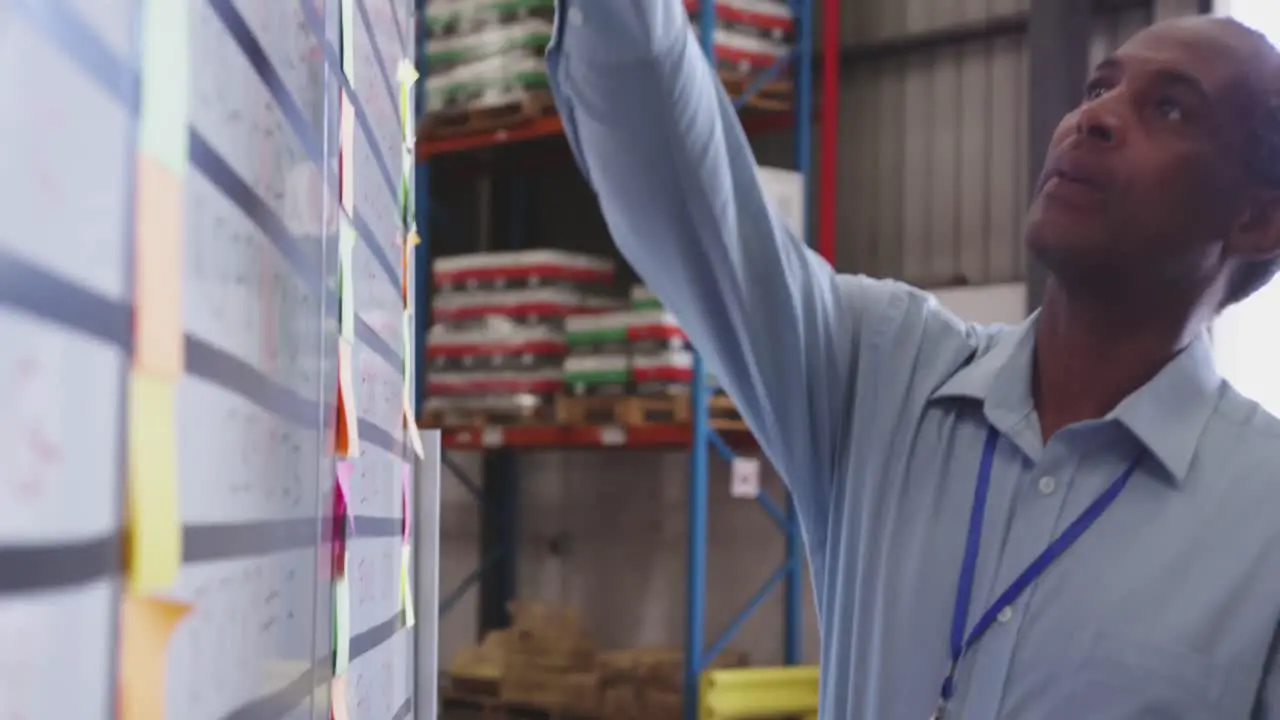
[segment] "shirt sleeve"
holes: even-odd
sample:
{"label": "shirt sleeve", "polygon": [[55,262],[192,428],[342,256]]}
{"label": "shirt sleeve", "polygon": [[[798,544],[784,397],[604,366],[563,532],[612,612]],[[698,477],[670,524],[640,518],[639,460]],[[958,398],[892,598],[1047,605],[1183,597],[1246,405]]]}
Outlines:
{"label": "shirt sleeve", "polygon": [[1280,720],[1280,627],[1272,639],[1270,655],[1265,665],[1266,669],[1251,716],[1253,720]]}
{"label": "shirt sleeve", "polygon": [[795,238],[768,207],[757,178],[755,160],[731,103],[701,50],[680,0],[559,0],[554,41],[548,55],[552,87],[575,158],[595,192],[614,241],[644,281],[677,318],[733,398],[764,449],[790,487],[802,517],[811,550],[825,542],[831,482],[845,462],[860,350],[895,297],[901,299],[909,290],[897,283],[837,274],[827,262]]}

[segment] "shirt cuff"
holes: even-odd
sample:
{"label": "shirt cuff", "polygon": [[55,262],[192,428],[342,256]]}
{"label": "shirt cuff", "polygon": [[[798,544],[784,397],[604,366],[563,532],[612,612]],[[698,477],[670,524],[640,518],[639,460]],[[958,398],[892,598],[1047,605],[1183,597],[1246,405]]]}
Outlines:
{"label": "shirt cuff", "polygon": [[570,55],[608,62],[620,62],[650,59],[668,50],[677,39],[687,32],[688,17],[681,0],[557,0],[553,48]]}

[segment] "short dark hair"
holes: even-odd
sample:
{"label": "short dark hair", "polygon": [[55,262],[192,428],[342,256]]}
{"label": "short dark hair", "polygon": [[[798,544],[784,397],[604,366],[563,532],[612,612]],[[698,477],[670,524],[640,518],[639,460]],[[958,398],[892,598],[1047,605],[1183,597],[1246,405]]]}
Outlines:
{"label": "short dark hair", "polygon": [[[1253,123],[1253,136],[1249,154],[1250,174],[1254,182],[1270,189],[1280,191],[1280,53],[1265,36],[1255,30],[1249,29],[1267,50],[1258,79],[1259,96]],[[1280,272],[1280,257],[1245,263],[1238,268],[1228,284],[1224,306],[1231,306],[1246,299],[1270,283]]]}

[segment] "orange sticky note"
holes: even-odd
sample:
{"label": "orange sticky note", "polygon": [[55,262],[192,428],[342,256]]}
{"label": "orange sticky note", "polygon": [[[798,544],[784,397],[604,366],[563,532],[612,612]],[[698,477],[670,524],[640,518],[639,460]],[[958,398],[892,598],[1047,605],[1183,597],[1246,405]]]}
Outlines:
{"label": "orange sticky note", "polygon": [[184,342],[182,324],[181,280],[184,270],[182,266],[182,247],[184,239],[183,212],[183,186],[179,176],[149,156],[139,155],[136,184],[135,277],[136,294],[135,328],[136,340],[135,365],[151,372],[168,377],[180,377],[184,366]]}
{"label": "orange sticky note", "polygon": [[354,457],[360,454],[357,405],[352,374],[353,370],[352,345],[348,340],[339,337],[338,367],[339,381],[339,408],[338,453],[347,457]]}
{"label": "orange sticky note", "polygon": [[190,606],[184,603],[156,598],[126,594],[122,600],[120,639],[119,711],[121,720],[165,720],[166,683],[168,648],[173,634],[182,620],[190,612]]}
{"label": "orange sticky note", "polygon": [[340,675],[333,678],[331,682],[331,696],[332,714],[333,720],[349,720],[350,716],[348,708],[347,693],[347,675]]}
{"label": "orange sticky note", "polygon": [[177,407],[176,381],[135,368],[130,377],[129,398],[127,513],[127,568],[129,587],[134,593],[143,594],[166,590],[175,581],[182,562],[182,528],[178,494]]}

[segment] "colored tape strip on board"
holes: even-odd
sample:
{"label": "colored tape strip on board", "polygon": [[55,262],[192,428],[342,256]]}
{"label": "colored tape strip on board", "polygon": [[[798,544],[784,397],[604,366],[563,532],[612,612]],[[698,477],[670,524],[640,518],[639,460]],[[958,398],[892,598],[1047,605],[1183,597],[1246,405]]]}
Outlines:
{"label": "colored tape strip on board", "polygon": [[178,494],[177,409],[176,380],[134,369],[130,377],[128,410],[129,424],[128,444],[127,565],[129,590],[143,594],[166,590],[176,580],[182,561],[182,528]]}

